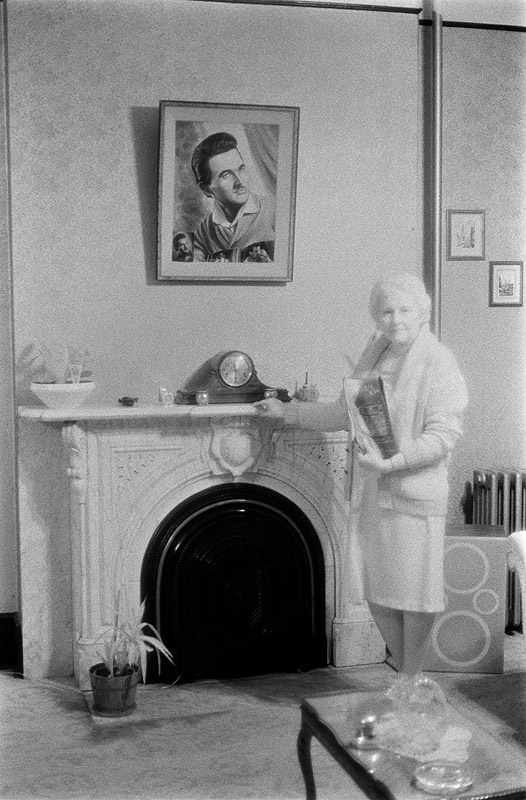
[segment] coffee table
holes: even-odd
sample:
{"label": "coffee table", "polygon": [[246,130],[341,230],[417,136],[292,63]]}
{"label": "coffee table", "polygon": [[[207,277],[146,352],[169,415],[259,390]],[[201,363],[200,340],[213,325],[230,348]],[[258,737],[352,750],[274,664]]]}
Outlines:
{"label": "coffee table", "polygon": [[[352,746],[351,742],[364,709],[377,705],[384,696],[380,692],[350,692],[322,698],[306,698],[301,703],[301,725],[297,745],[299,760],[305,783],[307,800],[316,800],[316,791],[311,756],[311,741],[314,736],[349,775],[368,798],[375,800],[424,800],[434,797],[413,786],[413,774],[420,761],[385,750],[363,750]],[[468,747],[468,759],[461,764],[473,777],[473,784],[464,793],[451,795],[456,800],[526,800],[526,751],[519,745],[513,742],[502,744],[479,724],[475,724],[448,706],[448,722],[468,729],[471,734]],[[444,798],[443,794],[434,798]]]}

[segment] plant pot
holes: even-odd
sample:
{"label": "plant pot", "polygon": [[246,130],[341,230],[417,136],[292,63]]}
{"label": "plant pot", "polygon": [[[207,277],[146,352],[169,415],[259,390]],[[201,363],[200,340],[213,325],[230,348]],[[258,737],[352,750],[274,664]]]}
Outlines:
{"label": "plant pot", "polygon": [[136,707],[136,694],[139,677],[139,667],[135,665],[130,666],[128,671],[124,674],[112,677],[103,663],[98,663],[89,668],[89,673],[93,695],[93,713],[102,716],[115,717],[129,715]]}

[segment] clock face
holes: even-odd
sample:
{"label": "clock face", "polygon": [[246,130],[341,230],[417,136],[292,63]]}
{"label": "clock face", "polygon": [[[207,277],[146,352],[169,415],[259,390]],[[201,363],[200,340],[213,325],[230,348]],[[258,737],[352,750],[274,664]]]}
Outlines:
{"label": "clock face", "polygon": [[219,376],[221,380],[226,386],[234,388],[245,386],[250,380],[253,374],[253,364],[250,358],[244,353],[237,351],[232,351],[224,355],[219,363],[218,370]]}

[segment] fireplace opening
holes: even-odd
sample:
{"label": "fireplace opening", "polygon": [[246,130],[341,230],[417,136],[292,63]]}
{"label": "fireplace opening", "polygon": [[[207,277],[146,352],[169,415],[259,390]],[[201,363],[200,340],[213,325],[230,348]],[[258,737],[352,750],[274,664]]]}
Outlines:
{"label": "fireplace opening", "polygon": [[325,630],[325,572],[323,552],[316,530],[304,512],[286,497],[265,487],[235,483],[206,489],[178,505],[157,528],[146,551],[141,574],[141,595],[146,599],[145,620],[154,624],[173,656],[175,667],[162,658],[160,672],[154,654],[148,663],[149,681],[182,682],[203,678],[230,678],[277,672],[305,671],[327,665],[327,646]]}

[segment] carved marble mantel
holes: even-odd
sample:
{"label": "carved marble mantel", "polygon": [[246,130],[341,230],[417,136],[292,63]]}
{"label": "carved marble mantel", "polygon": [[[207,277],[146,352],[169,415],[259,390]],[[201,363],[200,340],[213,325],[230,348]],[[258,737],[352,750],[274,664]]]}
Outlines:
{"label": "carved marble mantel", "polygon": [[[339,666],[383,661],[384,646],[365,606],[354,605],[347,599],[345,578],[348,480],[346,436],[276,428],[267,420],[260,419],[251,405],[159,406],[145,407],[83,407],[69,411],[24,407],[19,409],[21,490],[20,495],[21,587],[25,673],[34,676],[75,673],[81,686],[87,685],[87,668],[93,660],[92,644],[104,624],[110,619],[116,586],[124,587],[128,596],[139,598],[140,573],[145,550],[156,528],[179,503],[205,488],[225,482],[246,482],[265,486],[287,496],[305,512],[318,532],[325,557],[328,661]],[[70,491],[62,481],[66,475]]]}

